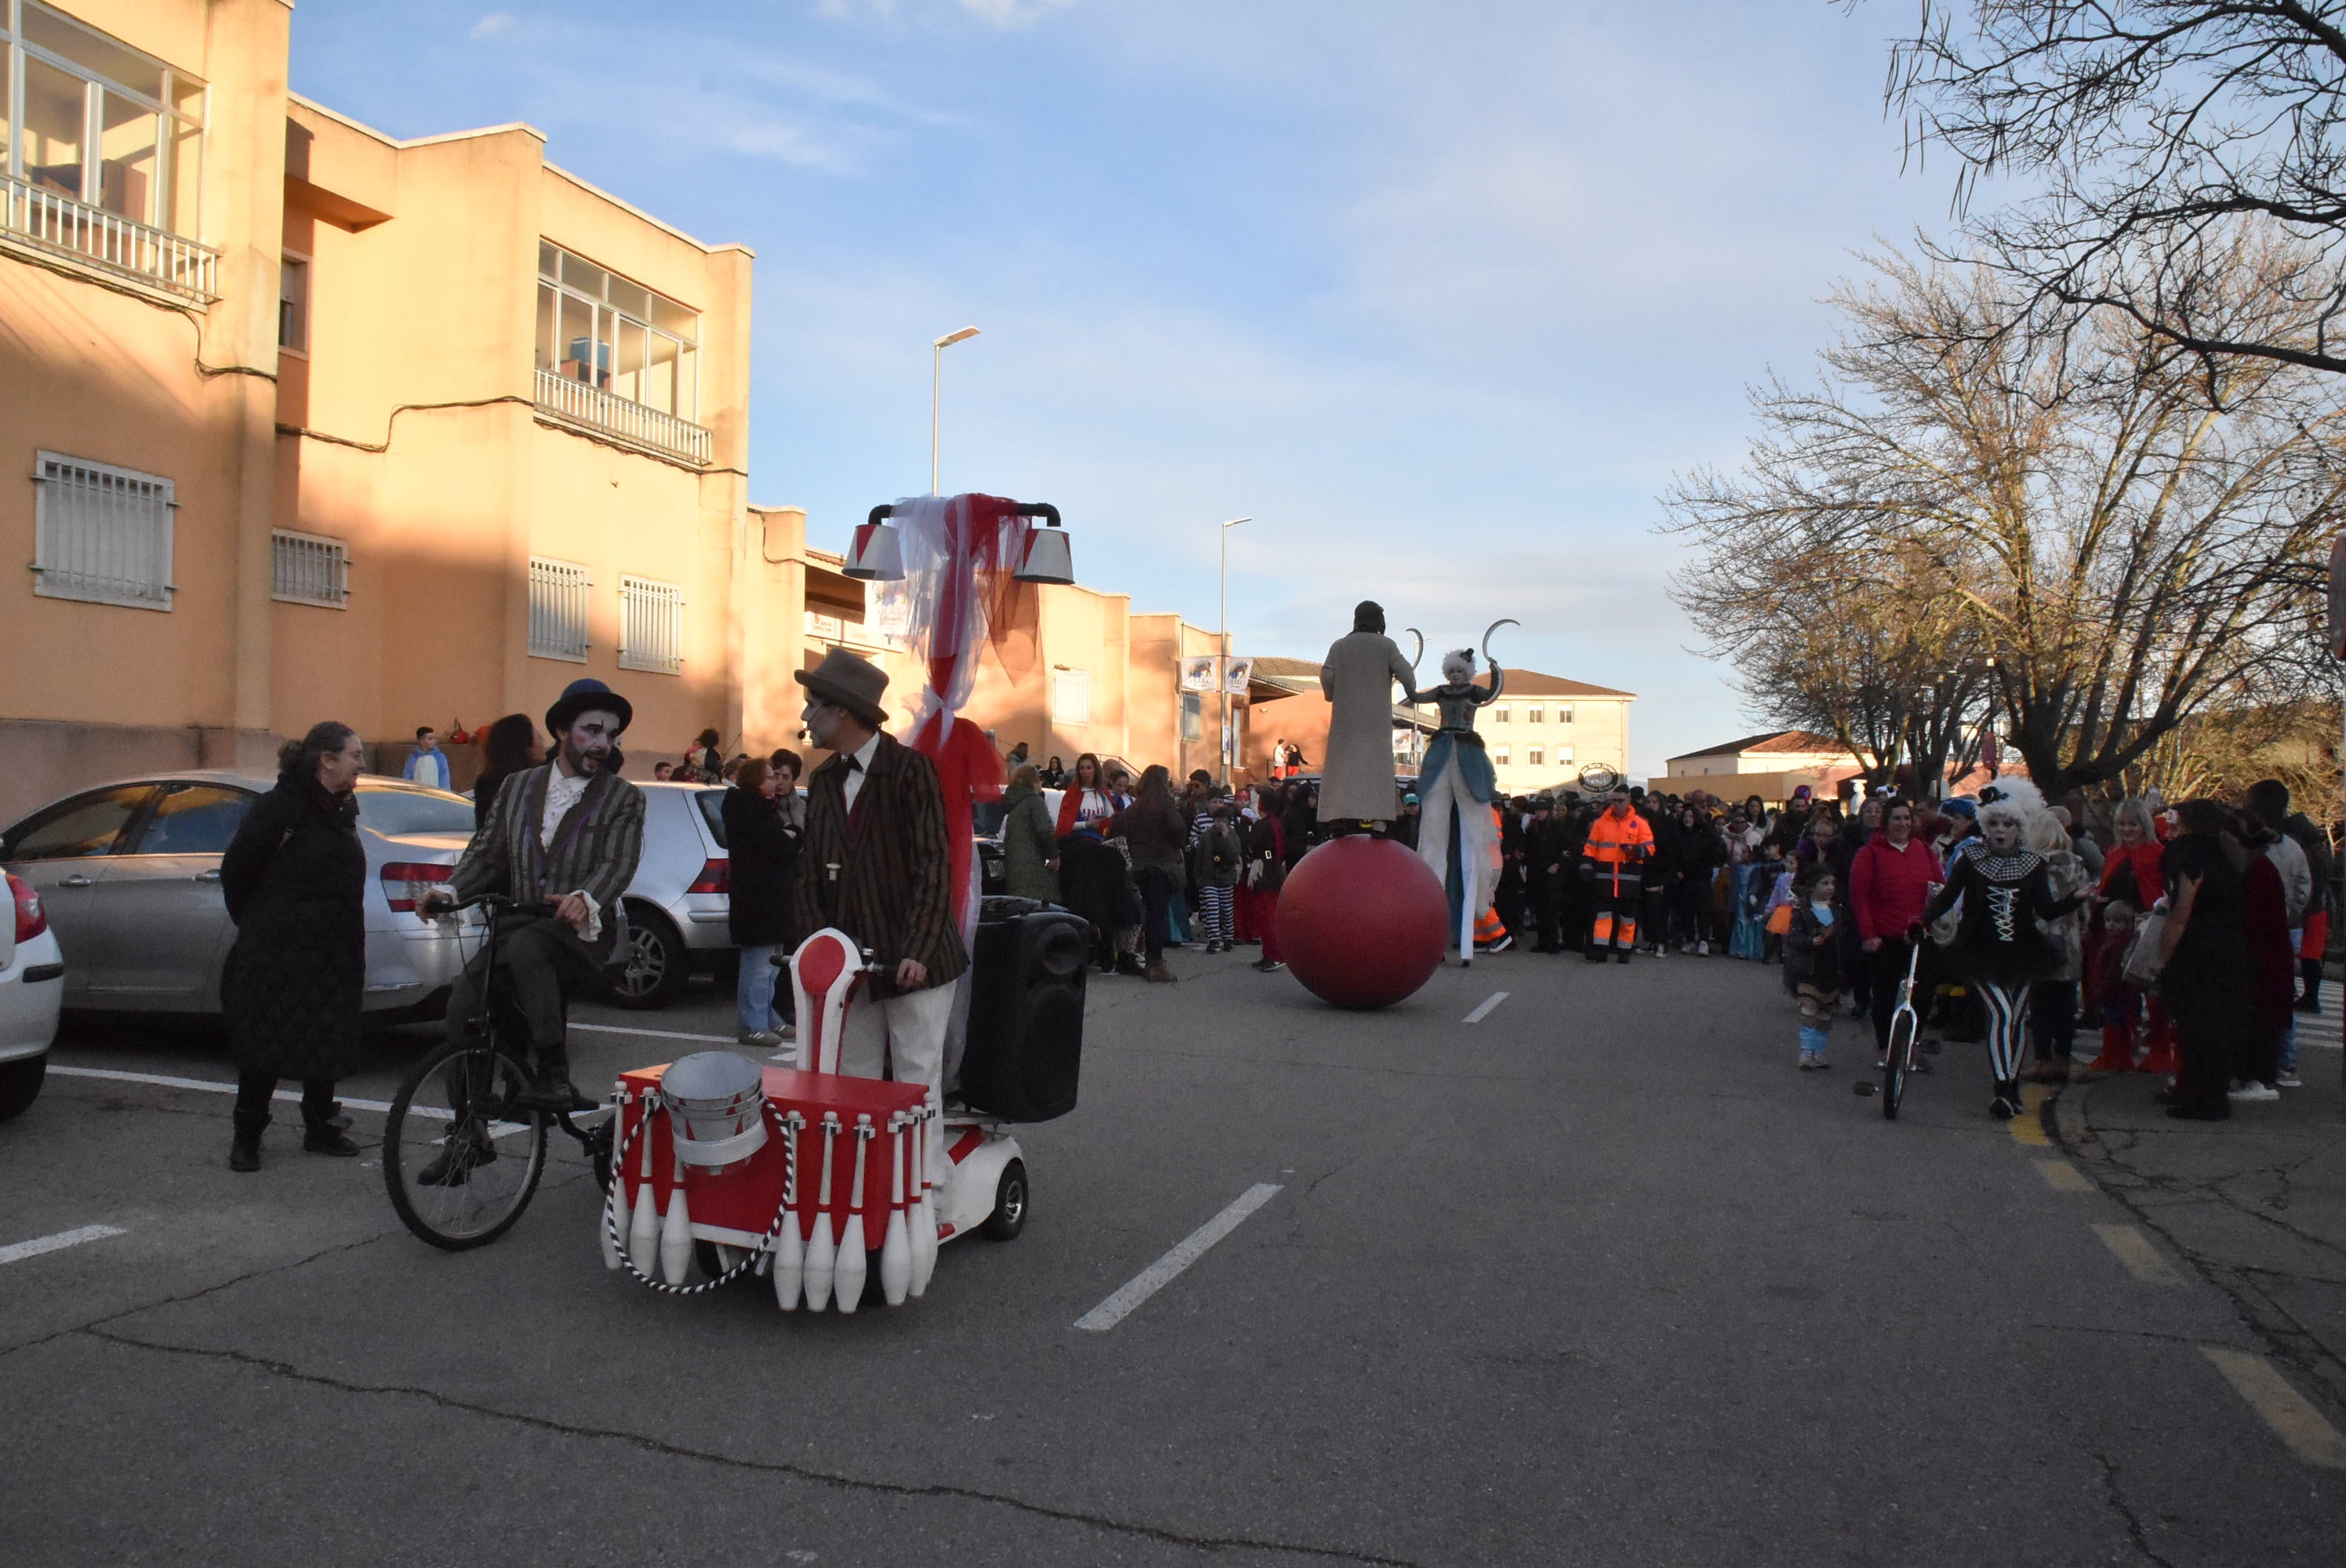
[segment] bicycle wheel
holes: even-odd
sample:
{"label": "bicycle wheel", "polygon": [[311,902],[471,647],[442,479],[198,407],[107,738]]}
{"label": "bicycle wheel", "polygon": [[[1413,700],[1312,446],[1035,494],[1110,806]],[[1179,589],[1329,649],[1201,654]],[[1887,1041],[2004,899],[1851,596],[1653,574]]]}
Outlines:
{"label": "bicycle wheel", "polygon": [[1882,1097],[1884,1118],[1895,1120],[1900,1108],[1916,1034],[1916,1016],[1911,1010],[1902,1007],[1893,1016],[1888,1045],[1883,1055]]}
{"label": "bicycle wheel", "polygon": [[546,1116],[513,1107],[528,1081],[523,1065],[485,1044],[450,1041],[424,1057],[410,1073],[390,1106],[382,1147],[384,1181],[394,1209],[414,1236],[443,1249],[462,1250],[484,1245],[505,1233],[525,1209],[544,1172],[547,1132]]}

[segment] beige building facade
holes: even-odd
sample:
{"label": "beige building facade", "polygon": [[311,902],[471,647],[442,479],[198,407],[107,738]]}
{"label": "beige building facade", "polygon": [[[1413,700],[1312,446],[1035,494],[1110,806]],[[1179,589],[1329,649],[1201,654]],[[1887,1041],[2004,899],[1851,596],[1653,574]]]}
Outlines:
{"label": "beige building facade", "polygon": [[1698,789],[1738,802],[1756,793],[1770,805],[1780,804],[1803,786],[1816,795],[1831,796],[1842,780],[1859,777],[1864,770],[1853,758],[1829,737],[1791,728],[1746,737],[1668,759],[1666,778],[1650,783],[1655,789],[1683,796]]}
{"label": "beige building facade", "polygon": [[15,677],[0,707],[0,818],[97,776],[167,767],[265,762],[279,739],[330,717],[356,726],[382,767],[396,767],[416,727],[540,712],[568,680],[593,675],[628,695],[637,758],[678,753],[705,727],[743,749],[780,744],[794,733],[809,585],[843,605],[859,587],[805,560],[803,514],[747,504],[751,253],[692,239],[547,161],[544,136],[522,125],[400,141],[286,90],[291,7],[277,0],[0,0],[0,556],[30,566],[0,592],[0,651]]}

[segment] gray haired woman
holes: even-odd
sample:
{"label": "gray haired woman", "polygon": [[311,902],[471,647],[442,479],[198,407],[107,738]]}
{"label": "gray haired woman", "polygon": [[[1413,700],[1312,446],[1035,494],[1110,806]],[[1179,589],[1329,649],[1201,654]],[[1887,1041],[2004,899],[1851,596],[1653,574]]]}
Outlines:
{"label": "gray haired woman", "polygon": [[353,786],[364,764],[361,743],[351,727],[329,720],[280,749],[278,784],[247,812],[220,864],[220,889],[238,933],[223,971],[222,995],[239,1079],[230,1166],[243,1173],[260,1169],[260,1146],[277,1083],[288,1077],[301,1081],[305,1151],[348,1158],[361,1152],[335,1122],[334,1084],[351,1065],[357,1041],[365,972],[364,851],[357,837]]}

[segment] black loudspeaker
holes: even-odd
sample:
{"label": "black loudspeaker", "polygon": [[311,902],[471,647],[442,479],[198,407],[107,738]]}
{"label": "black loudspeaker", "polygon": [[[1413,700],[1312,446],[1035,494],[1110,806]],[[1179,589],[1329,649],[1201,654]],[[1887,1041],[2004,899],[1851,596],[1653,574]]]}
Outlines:
{"label": "black loudspeaker", "polygon": [[1064,1115],[1076,1105],[1092,931],[1087,921],[1067,911],[1028,900],[997,896],[984,899],[972,956],[972,993],[966,1043],[959,1071],[960,1097],[972,1108],[1014,1123],[1041,1122]]}

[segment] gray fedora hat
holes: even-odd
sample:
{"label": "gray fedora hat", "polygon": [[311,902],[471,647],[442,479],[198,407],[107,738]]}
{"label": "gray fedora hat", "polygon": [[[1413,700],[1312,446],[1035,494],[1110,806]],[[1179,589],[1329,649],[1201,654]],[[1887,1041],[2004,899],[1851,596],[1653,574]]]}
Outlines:
{"label": "gray fedora hat", "polygon": [[887,675],[867,660],[845,649],[833,647],[815,669],[794,671],[794,678],[817,696],[842,707],[874,729],[883,728],[887,718],[880,701],[889,682]]}

